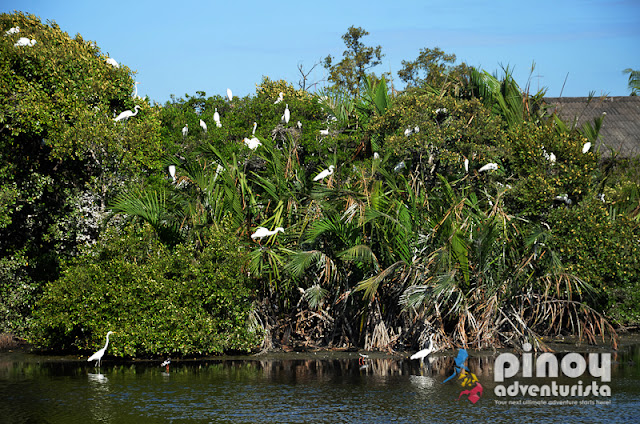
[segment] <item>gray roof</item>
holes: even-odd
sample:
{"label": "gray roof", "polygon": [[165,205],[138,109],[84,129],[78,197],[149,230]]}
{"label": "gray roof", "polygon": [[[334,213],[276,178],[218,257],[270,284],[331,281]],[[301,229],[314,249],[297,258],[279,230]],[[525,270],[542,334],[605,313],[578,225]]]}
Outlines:
{"label": "gray roof", "polygon": [[590,99],[585,97],[544,98],[545,102],[550,106],[549,113],[555,111],[570,127],[575,121],[578,127],[582,127],[583,123],[588,121],[593,125],[594,119],[606,112],[600,132],[600,138],[596,146],[604,157],[611,156],[610,151],[607,146],[612,148],[624,157],[628,157],[640,155],[640,96],[594,97]]}

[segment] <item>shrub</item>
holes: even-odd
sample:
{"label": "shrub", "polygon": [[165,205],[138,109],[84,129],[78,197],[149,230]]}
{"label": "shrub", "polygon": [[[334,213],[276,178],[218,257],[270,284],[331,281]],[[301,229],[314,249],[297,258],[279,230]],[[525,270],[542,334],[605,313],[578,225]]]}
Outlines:
{"label": "shrub", "polygon": [[84,256],[66,267],[61,278],[51,283],[38,303],[33,340],[34,344],[44,350],[91,350],[101,346],[107,331],[115,331],[108,353],[119,356],[218,354],[229,350],[249,351],[255,344],[257,335],[247,327],[252,292],[241,272],[244,256],[235,242],[227,233],[206,231],[198,244],[192,242],[178,245],[171,250],[159,243],[149,227],[131,228],[123,235],[110,235],[104,238],[96,254]]}

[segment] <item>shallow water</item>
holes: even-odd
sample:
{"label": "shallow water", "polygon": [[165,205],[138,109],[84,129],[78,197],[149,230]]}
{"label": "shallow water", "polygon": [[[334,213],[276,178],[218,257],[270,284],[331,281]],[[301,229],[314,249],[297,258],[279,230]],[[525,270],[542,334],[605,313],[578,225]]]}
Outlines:
{"label": "shallow water", "polygon": [[[13,423],[153,423],[157,422],[192,423],[335,423],[340,422],[377,423],[400,422],[413,423],[430,422],[532,422],[636,422],[640,409],[640,345],[632,345],[612,355],[610,397],[540,397],[522,396],[499,398],[493,391],[495,354],[471,352],[466,364],[484,388],[481,398],[474,405],[464,395],[458,400],[463,389],[456,379],[444,382],[454,371],[456,352],[438,353],[430,366],[399,356],[370,355],[362,364],[358,353],[286,355],[282,356],[230,358],[201,361],[172,361],[169,370],[159,366],[160,361],[119,362],[106,359],[99,370],[84,359],[54,358],[33,355],[0,353],[0,422]],[[550,384],[550,379],[520,379],[520,383]],[[586,386],[597,379],[587,374],[579,380]],[[559,384],[577,384],[575,380],[562,377],[555,379]]]}

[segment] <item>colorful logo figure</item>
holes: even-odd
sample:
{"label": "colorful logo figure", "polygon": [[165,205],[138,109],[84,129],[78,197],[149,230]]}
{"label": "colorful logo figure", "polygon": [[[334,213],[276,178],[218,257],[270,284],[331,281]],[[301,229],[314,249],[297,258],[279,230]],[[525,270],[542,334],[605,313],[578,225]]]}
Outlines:
{"label": "colorful logo figure", "polygon": [[454,373],[443,382],[443,383],[451,380],[454,376],[458,375],[459,382],[463,388],[470,388],[461,392],[458,398],[458,400],[464,395],[468,395],[468,400],[474,404],[479,400],[483,393],[483,389],[476,376],[468,370],[465,364],[468,357],[467,349],[460,349],[456,358],[455,359],[455,364]]}

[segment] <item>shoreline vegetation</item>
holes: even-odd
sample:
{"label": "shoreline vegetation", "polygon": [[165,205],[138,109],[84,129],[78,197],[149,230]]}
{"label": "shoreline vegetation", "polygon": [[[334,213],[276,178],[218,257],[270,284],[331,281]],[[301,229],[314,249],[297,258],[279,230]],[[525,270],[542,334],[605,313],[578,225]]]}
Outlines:
{"label": "shoreline vegetation", "polygon": [[[303,71],[299,87],[264,77],[252,96],[189,94],[160,105],[135,95],[134,73],[78,34],[73,39],[53,22],[44,24],[32,14],[0,14],[0,119],[0,333],[15,335],[43,352],[92,352],[103,345],[106,332],[114,330],[108,354],[117,357],[185,357],[311,349],[393,352],[420,350],[431,337],[440,349],[516,349],[526,341],[540,351],[551,349],[547,340],[576,336],[582,343],[618,345],[618,331],[640,325],[640,159],[620,156],[598,136],[605,115],[577,129],[550,111],[541,91],[518,85],[507,68],[499,75],[470,67],[437,48],[425,48],[397,74],[406,87],[399,92],[393,75],[373,73],[383,56],[381,46],[366,46],[366,30],[351,26],[342,38],[347,48],[342,59],[327,57],[322,63],[330,77],[314,92]],[[19,43],[19,36],[36,42]]]}

